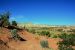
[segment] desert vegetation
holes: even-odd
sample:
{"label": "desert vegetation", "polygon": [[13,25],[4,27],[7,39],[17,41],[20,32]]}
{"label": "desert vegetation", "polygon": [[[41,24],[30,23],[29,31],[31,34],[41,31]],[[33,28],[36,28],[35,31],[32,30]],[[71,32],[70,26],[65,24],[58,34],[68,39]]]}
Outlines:
{"label": "desert vegetation", "polygon": [[[58,50],[74,50],[73,46],[75,46],[75,34],[74,31],[75,31],[75,29],[69,28],[68,27],[65,28],[65,27],[58,27],[54,29],[54,26],[53,29],[52,28],[51,29],[47,28],[45,29],[43,28],[43,29],[40,28],[40,29],[35,29],[36,32],[34,34],[37,32],[37,35],[49,37],[48,38],[58,38],[61,39],[57,44],[58,45]],[[48,46],[48,44],[47,41],[41,41],[41,45],[42,47]],[[40,30],[40,31],[37,31],[37,30]],[[34,31],[32,31],[32,34]],[[33,29],[33,28],[32,28]],[[59,29],[58,29],[59,28]],[[51,29],[52,29],[52,30]]]}
{"label": "desert vegetation", "polygon": [[[52,49],[50,45],[52,45],[50,43],[52,42],[48,40],[57,39],[61,39],[59,40],[58,41],[56,44],[57,47],[58,45],[57,50],[75,50],[74,48],[75,44],[75,30],[73,26],[73,28],[71,27],[30,27],[26,28],[24,25],[24,28],[19,28],[18,23],[15,21],[10,22],[9,20],[10,16],[10,13],[8,12],[6,12],[2,14],[0,16],[0,46],[3,45],[8,47],[9,48],[11,47],[7,44],[9,44],[9,41],[16,41],[17,44],[17,41],[27,41],[27,44],[25,42],[26,45],[30,44],[34,45],[33,49],[34,48],[37,48],[37,50],[40,46],[40,48],[40,50],[42,50],[43,50],[43,49],[41,49],[42,48],[44,48],[44,49],[45,50],[53,50],[53,47]],[[2,38],[6,38],[9,40],[4,39]],[[35,47],[37,44],[38,48],[37,47]],[[45,49],[46,47],[48,49]],[[44,41],[43,39],[44,37]],[[2,37],[3,36],[5,37]]]}
{"label": "desert vegetation", "polygon": [[48,48],[49,46],[48,45],[48,41],[44,40],[43,40],[41,41],[40,42],[41,46],[44,48]]}
{"label": "desert vegetation", "polygon": [[17,32],[19,28],[17,26],[17,22],[16,21],[12,21],[11,24],[9,20],[10,16],[10,13],[8,12],[6,12],[0,15],[0,29],[4,27],[4,28],[8,28],[9,30],[9,26],[10,27],[12,38],[16,39],[17,40],[18,39],[19,41],[21,37],[17,34]]}
{"label": "desert vegetation", "polygon": [[58,37],[62,39],[62,41],[59,41],[58,45],[59,43],[59,50],[75,50],[71,47],[74,46],[75,46],[75,34],[68,34],[64,33],[62,34]]}

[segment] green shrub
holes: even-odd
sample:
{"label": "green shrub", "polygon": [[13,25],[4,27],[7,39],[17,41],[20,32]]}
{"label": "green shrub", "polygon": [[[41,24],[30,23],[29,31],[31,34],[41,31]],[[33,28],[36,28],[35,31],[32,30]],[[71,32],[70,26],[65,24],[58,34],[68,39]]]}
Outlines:
{"label": "green shrub", "polygon": [[0,25],[1,27],[5,27],[10,25],[9,18],[9,14],[10,16],[9,12],[7,12],[0,15]]}
{"label": "green shrub", "polygon": [[70,29],[72,30],[70,31],[75,33],[75,29]]}
{"label": "green shrub", "polygon": [[57,35],[53,35],[52,38],[58,38],[58,36]]}
{"label": "green shrub", "polygon": [[[60,46],[59,44],[59,48],[58,46],[59,50],[72,50],[74,49],[70,46],[67,46],[63,44],[61,44]],[[61,42],[60,41],[60,43],[61,43]]]}
{"label": "green shrub", "polygon": [[[59,48],[60,50],[73,50],[73,48],[69,46],[75,46],[75,34],[66,34],[66,33],[64,33],[59,36],[62,39],[62,41],[59,41],[58,45],[59,44]],[[65,48],[67,48],[65,49]],[[63,49],[64,48],[64,49]],[[69,49],[68,49],[69,48]]]}
{"label": "green shrub", "polygon": [[15,26],[17,26],[17,22],[16,21],[12,21],[12,25]]}
{"label": "green shrub", "polygon": [[11,30],[12,39],[13,38],[16,40],[20,39],[20,37],[17,33],[17,31],[18,30],[15,29]]}
{"label": "green shrub", "polygon": [[50,31],[50,37],[53,38],[57,38],[57,36],[54,31]]}
{"label": "green shrub", "polygon": [[62,40],[63,38],[63,44],[68,45],[74,45],[75,47],[75,34],[69,34],[63,33],[63,34],[59,36]]}
{"label": "green shrub", "polygon": [[44,48],[48,48],[48,41],[44,40],[43,40],[41,41],[40,42],[41,46]]}
{"label": "green shrub", "polygon": [[41,35],[50,37],[50,35],[51,35],[49,31],[43,31],[39,34]]}
{"label": "green shrub", "polygon": [[63,30],[64,29],[59,29],[56,31],[62,32]]}
{"label": "green shrub", "polygon": [[42,35],[46,35],[46,31],[43,31],[39,34]]}
{"label": "green shrub", "polygon": [[36,33],[35,29],[29,29],[29,33],[30,32],[34,34]]}
{"label": "green shrub", "polygon": [[59,35],[59,38],[63,39],[67,39],[68,35],[69,34],[63,33]]}

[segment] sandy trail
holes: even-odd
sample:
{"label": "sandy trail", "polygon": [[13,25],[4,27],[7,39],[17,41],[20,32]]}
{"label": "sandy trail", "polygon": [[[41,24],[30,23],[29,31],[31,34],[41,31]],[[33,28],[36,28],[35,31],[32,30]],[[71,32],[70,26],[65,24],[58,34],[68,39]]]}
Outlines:
{"label": "sandy trail", "polygon": [[55,50],[57,50],[57,45],[56,44],[58,40],[59,39],[53,39],[47,38],[49,39],[45,38],[47,37],[39,36],[40,37],[38,41],[35,37],[37,37],[35,35],[28,32],[24,30],[18,33],[22,38],[26,40],[27,41],[20,42],[22,41],[16,41],[18,42],[13,41],[9,43],[9,45],[10,47],[15,49],[16,50],[44,50],[46,49],[42,49],[41,44],[40,46],[40,41],[43,39],[48,40],[49,44],[49,46],[53,48]]}
{"label": "sandy trail", "polygon": [[[23,31],[19,31],[18,33],[20,36],[21,37],[27,41],[15,41],[15,40],[12,40],[9,42],[9,40],[8,37],[10,37],[10,35],[11,33],[10,33],[10,30],[4,28],[2,30],[0,30],[1,31],[5,34],[0,34],[0,39],[2,39],[3,41],[8,42],[8,45],[10,49],[7,48],[7,50],[46,50],[46,49],[44,49],[41,47],[40,42],[41,40],[45,39],[45,40],[48,40],[48,43],[49,43],[49,47],[53,48],[53,50],[57,50],[57,44],[56,44],[59,41],[59,39],[54,39],[54,38],[48,38],[44,36],[38,36],[28,32],[24,30]],[[38,38],[37,38],[38,37]],[[47,49],[48,50],[48,49]]]}

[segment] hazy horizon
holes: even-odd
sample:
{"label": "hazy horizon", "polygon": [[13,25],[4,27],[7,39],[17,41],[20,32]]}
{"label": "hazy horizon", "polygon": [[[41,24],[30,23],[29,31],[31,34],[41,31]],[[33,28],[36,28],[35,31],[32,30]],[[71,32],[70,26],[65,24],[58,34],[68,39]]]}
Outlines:
{"label": "hazy horizon", "polygon": [[75,21],[74,23],[75,19],[75,1],[73,0],[0,0],[0,14],[1,12],[10,11],[11,14],[9,15],[11,15],[10,20],[10,21],[15,20],[19,23],[31,22],[35,24],[45,24],[52,25],[50,24],[55,25],[75,25]]}

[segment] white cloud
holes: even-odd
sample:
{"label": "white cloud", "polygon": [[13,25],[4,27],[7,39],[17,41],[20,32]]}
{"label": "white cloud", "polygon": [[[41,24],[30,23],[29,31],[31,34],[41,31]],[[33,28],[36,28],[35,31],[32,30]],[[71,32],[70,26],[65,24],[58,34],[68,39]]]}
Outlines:
{"label": "white cloud", "polygon": [[19,16],[10,17],[10,20],[22,19],[25,17],[21,15],[17,15]]}
{"label": "white cloud", "polygon": [[11,17],[10,20],[15,20],[16,18],[15,17]]}

